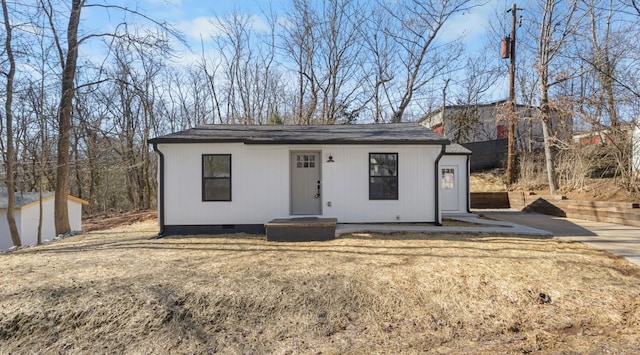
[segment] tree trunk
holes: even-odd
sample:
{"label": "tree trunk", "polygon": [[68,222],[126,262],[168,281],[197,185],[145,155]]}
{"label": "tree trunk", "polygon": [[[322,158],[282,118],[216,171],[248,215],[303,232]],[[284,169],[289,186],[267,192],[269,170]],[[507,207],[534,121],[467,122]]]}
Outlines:
{"label": "tree trunk", "polygon": [[393,115],[391,118],[391,123],[398,123],[402,122],[402,117],[404,114],[404,110],[406,110],[410,103],[413,96],[413,84],[412,82],[411,87],[407,86],[407,90],[402,98],[398,107],[394,112],[393,110]]}
{"label": "tree trunk", "polygon": [[95,212],[95,205],[97,201],[96,193],[99,182],[99,176],[97,160],[97,147],[98,143],[97,134],[95,130],[85,127],[85,133],[87,141],[87,155],[89,171],[89,180],[88,184],[89,192],[88,201],[90,202],[88,206],[88,215],[93,216]]}
{"label": "tree trunk", "polygon": [[62,73],[61,86],[61,97],[58,110],[59,132],[57,148],[57,162],[55,196],[55,207],[54,212],[56,235],[68,233],[71,229],[69,219],[67,202],[70,186],[70,138],[72,127],[72,105],[74,93],[74,83],[76,71],[76,66],[78,54],[78,39],[77,35],[82,8],[84,4],[84,0],[72,0],[72,5],[69,19],[67,32],[68,50]]}
{"label": "tree trunk", "polygon": [[541,114],[544,143],[545,161],[550,192],[551,196],[557,194],[557,178],[555,168],[555,156],[554,152],[552,131],[550,126],[551,124],[550,109],[548,99],[548,85],[541,74],[539,87],[540,93]]}
{"label": "tree trunk", "polygon": [[7,7],[6,0],[2,0],[2,5],[6,34],[5,45],[5,49],[9,63],[10,68],[7,74],[5,107],[6,129],[7,142],[6,147],[6,183],[8,199],[7,208],[7,220],[11,236],[12,242],[14,246],[21,246],[21,242],[15,219],[14,211],[15,207],[15,191],[14,160],[13,125],[12,103],[13,99],[13,84],[16,68],[11,45],[12,37],[12,29],[9,21],[9,17]]}
{"label": "tree trunk", "polygon": [[[564,45],[577,29],[575,25],[579,22],[573,22],[573,17],[577,8],[578,2],[574,0],[566,4],[556,0],[546,0],[542,9],[540,27],[540,33],[538,39],[538,61],[537,66],[541,116],[544,141],[545,159],[549,188],[552,195],[557,193],[557,177],[555,169],[555,156],[554,152],[556,141],[555,133],[551,129],[551,110],[549,104],[549,88],[559,82],[550,83],[550,71],[559,71],[559,68],[551,67],[553,61],[562,50]],[[561,6],[558,10],[557,6]]]}

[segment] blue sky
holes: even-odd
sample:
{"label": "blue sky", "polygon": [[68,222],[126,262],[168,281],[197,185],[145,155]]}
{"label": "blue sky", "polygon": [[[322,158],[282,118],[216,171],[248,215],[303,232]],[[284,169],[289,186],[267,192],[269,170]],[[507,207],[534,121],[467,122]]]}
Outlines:
{"label": "blue sky", "polygon": [[[137,4],[129,1],[117,1],[112,3],[124,5],[138,9],[147,15],[157,20],[169,22],[184,34],[186,39],[197,52],[200,48],[200,37],[206,42],[216,33],[216,29],[211,20],[223,18],[232,11],[236,10],[240,13],[253,16],[254,26],[266,26],[263,13],[271,7],[280,17],[286,17],[286,9],[292,0],[254,0],[232,1],[218,1],[214,2],[197,0],[138,0]],[[505,0],[491,0],[486,4],[473,9],[469,12],[455,16],[442,33],[443,39],[453,39],[462,35],[467,48],[471,50],[480,46],[484,35],[487,30],[488,21],[494,14],[496,6],[507,9],[511,5]],[[104,9],[89,9],[83,16],[86,25],[113,26],[122,20],[122,14],[112,13],[105,16]],[[127,22],[136,20],[132,18],[128,18]]]}
{"label": "blue sky", "polygon": [[[271,9],[282,19],[286,19],[287,11],[293,0],[253,0],[231,1],[167,0],[138,0],[134,2],[123,0],[92,0],[98,2],[105,2],[133,8],[158,21],[167,22],[183,33],[186,40],[189,44],[190,51],[175,40],[176,57],[172,59],[173,64],[189,66],[201,61],[203,55],[201,39],[204,43],[204,54],[207,59],[215,62],[220,55],[212,38],[219,32],[215,23],[225,19],[232,10],[251,17],[254,30],[262,30],[266,33],[269,29],[264,13]],[[487,3],[455,16],[441,32],[441,40],[448,41],[462,37],[465,49],[474,56],[482,55],[493,56],[499,61],[499,42],[488,45],[486,36],[490,19],[495,18],[497,9],[503,14],[505,21],[509,16],[503,11],[511,7],[511,2],[504,0],[487,0]],[[103,8],[87,8],[83,14],[82,27],[89,33],[111,31],[113,27],[125,21],[131,28],[135,23],[141,23],[141,19],[129,14],[124,20],[122,12],[112,11],[105,12]],[[84,46],[81,52],[87,58],[98,63],[102,62],[106,53],[92,46]],[[506,87],[506,76],[496,87],[496,100],[505,97],[502,87]],[[439,81],[433,85],[440,85]]]}

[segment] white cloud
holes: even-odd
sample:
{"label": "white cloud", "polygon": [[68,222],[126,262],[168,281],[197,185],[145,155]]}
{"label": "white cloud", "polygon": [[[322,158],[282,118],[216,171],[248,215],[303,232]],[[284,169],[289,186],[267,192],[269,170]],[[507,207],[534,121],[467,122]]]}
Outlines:
{"label": "white cloud", "polygon": [[443,27],[440,39],[446,41],[450,41],[461,38],[466,42],[474,39],[486,33],[489,19],[488,13],[481,8],[477,8],[472,10],[456,15],[449,19],[448,23]]}
{"label": "white cloud", "polygon": [[[189,20],[178,23],[177,27],[188,37],[198,40],[202,38],[206,40],[211,38],[220,36],[224,34],[224,28],[229,19],[212,16],[200,16]],[[259,33],[269,32],[270,28],[268,22],[262,17],[255,15],[250,15],[247,21],[249,29]]]}
{"label": "white cloud", "polygon": [[182,0],[146,0],[147,3],[154,5],[168,5],[180,7],[182,6]]}
{"label": "white cloud", "polygon": [[186,36],[199,40],[200,38],[207,39],[212,37],[216,37],[222,34],[222,32],[218,24],[219,22],[218,18],[214,17],[204,16],[199,16],[187,21],[180,22],[177,26]]}
{"label": "white cloud", "polygon": [[270,26],[269,24],[263,17],[255,15],[250,16],[250,25],[253,30],[257,32],[263,33],[271,31],[270,30]]}

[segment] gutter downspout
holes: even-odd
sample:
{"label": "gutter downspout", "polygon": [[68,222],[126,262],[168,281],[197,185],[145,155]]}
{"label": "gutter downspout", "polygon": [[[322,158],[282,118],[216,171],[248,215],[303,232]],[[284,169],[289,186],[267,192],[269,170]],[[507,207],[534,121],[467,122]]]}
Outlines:
{"label": "gutter downspout", "polygon": [[470,203],[470,159],[471,155],[469,153],[467,156],[467,164],[466,179],[467,199],[467,212],[471,214]]}
{"label": "gutter downspout", "polygon": [[158,239],[164,237],[165,227],[165,213],[164,206],[165,208],[164,197],[164,184],[165,180],[164,175],[164,157],[163,153],[159,150],[156,143],[153,143],[153,150],[158,154],[159,158],[158,177],[159,181],[158,192],[158,220],[160,228],[158,235],[151,239]]}
{"label": "gutter downspout", "polygon": [[434,183],[435,189],[435,226],[442,226],[441,220],[441,216],[439,202],[440,181],[439,174],[439,162],[444,155],[446,148],[446,144],[441,144],[441,150],[435,161],[435,185]]}

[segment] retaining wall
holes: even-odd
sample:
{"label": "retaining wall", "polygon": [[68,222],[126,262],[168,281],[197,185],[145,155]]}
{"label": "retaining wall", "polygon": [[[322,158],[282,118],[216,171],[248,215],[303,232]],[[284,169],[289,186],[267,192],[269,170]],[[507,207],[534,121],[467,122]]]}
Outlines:
{"label": "retaining wall", "polygon": [[476,209],[487,209],[508,208],[510,207],[509,196],[509,192],[471,192],[470,195],[470,207]]}
{"label": "retaining wall", "polygon": [[571,200],[563,196],[536,195],[529,192],[516,191],[508,193],[509,203],[511,208],[557,216],[602,222],[616,223],[640,227],[640,203],[634,202],[587,201],[577,200]]}

